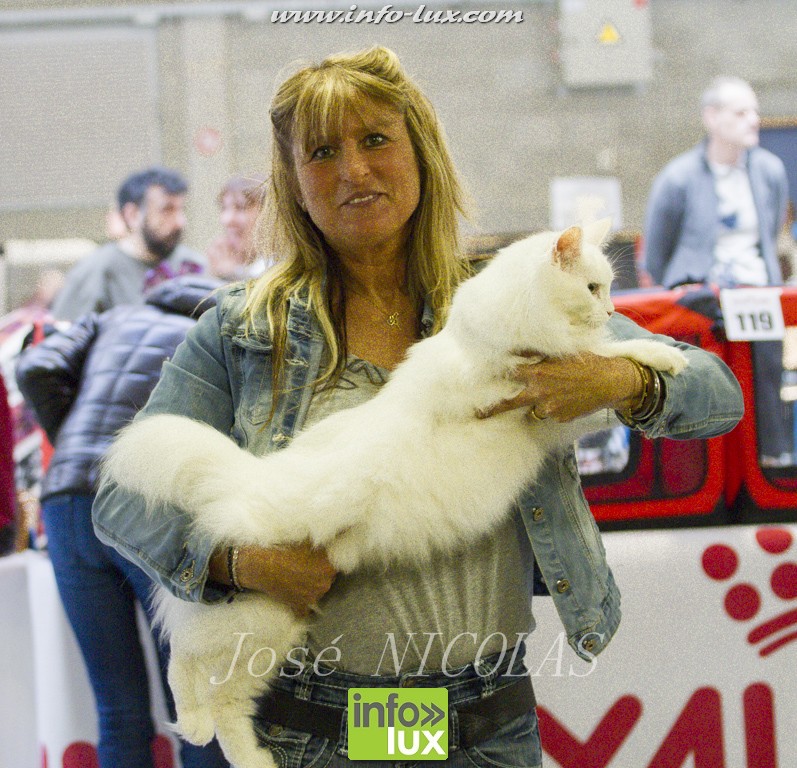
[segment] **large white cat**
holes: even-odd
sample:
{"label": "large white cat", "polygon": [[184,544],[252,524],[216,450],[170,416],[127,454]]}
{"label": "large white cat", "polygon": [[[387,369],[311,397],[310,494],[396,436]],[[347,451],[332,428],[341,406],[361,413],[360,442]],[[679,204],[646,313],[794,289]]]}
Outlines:
{"label": "large white cat", "polygon": [[[521,488],[534,479],[546,455],[596,426],[586,418],[567,424],[531,420],[522,408],[480,421],[476,410],[517,394],[520,386],[510,377],[525,349],[556,358],[589,350],[601,355],[631,357],[656,369],[677,373],[687,364],[681,351],[654,340],[610,341],[604,328],[613,309],[609,296],[613,270],[599,247],[608,231],[608,221],[586,227],[536,235],[505,248],[478,275],[461,284],[455,295],[448,320],[441,333],[415,344],[377,396],[363,405],[332,415],[296,437],[287,449],[259,457],[248,454],[219,432],[184,417],[161,415],[145,418],[124,430],[110,451],[103,471],[120,485],[145,496],[152,507],[167,501],[191,514],[194,526],[220,546],[254,544],[266,547],[309,539],[326,549],[335,568],[347,573],[367,561],[420,561],[436,548],[452,548],[493,528],[507,513]],[[255,677],[242,661],[226,680],[240,633],[250,633],[282,659],[292,647],[300,647],[307,626],[286,607],[258,593],[242,593],[231,602],[211,606],[183,601],[160,589],[160,620],[172,643],[169,679],[178,709],[177,731],[192,743],[206,743],[216,733],[228,759],[238,768],[274,766],[269,752],[258,747],[252,728],[253,699],[267,687],[269,677]]]}

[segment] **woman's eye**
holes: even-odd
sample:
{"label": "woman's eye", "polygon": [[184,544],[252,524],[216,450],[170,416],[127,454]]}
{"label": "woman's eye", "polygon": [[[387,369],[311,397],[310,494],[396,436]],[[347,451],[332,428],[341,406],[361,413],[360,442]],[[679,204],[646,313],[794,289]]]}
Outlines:
{"label": "woman's eye", "polygon": [[326,159],[332,156],[333,152],[332,147],[328,146],[321,146],[312,151],[311,155],[311,159],[315,160],[319,160]]}
{"label": "woman's eye", "polygon": [[371,147],[380,146],[387,142],[387,139],[384,135],[376,133],[377,134],[372,134],[366,137],[365,142],[366,146]]}

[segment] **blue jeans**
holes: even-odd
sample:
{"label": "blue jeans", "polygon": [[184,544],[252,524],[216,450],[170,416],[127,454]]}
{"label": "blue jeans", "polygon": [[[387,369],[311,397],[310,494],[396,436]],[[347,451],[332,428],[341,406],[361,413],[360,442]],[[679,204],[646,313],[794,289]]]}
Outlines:
{"label": "blue jeans", "polygon": [[[340,708],[342,712],[347,706],[348,689],[354,687],[446,687],[449,691],[449,707],[469,703],[514,683],[527,672],[523,664],[524,650],[522,646],[514,656],[512,650],[483,659],[478,667],[474,664],[444,673],[431,673],[420,676],[382,677],[365,676],[319,668],[320,674],[316,674],[311,663],[307,665],[297,678],[278,678],[272,686],[289,693],[295,697]],[[432,766],[446,766],[450,768],[540,768],[542,759],[536,712],[531,708],[528,713],[508,722],[488,739],[472,747],[464,749],[450,744],[448,760],[443,761],[417,761]],[[344,727],[337,741],[286,728],[278,723],[269,723],[255,717],[255,730],[261,744],[269,748],[279,768],[351,768],[347,755],[347,741]],[[356,768],[405,768],[416,764],[412,762],[359,760],[351,764]],[[507,664],[513,659],[511,669]],[[290,668],[291,675],[297,670]]]}
{"label": "blue jeans", "polygon": [[751,353],[753,361],[756,404],[757,435],[759,442],[759,456],[781,457],[783,453],[792,453],[795,448],[792,436],[793,430],[784,413],[784,406],[780,393],[783,368],[783,343],[779,341],[759,341],[751,344]]}
{"label": "blue jeans", "polygon": [[[97,705],[99,738],[98,755],[100,768],[152,768],[151,743],[155,734],[152,718],[146,664],[136,622],[136,601],[140,601],[149,617],[149,600],[152,584],[146,574],[96,538],[92,527],[91,510],[93,496],[64,494],[48,497],[43,501],[42,510],[50,555],[60,596],[83,657]],[[184,768],[229,768],[216,741],[203,748],[181,743],[181,758]],[[156,643],[167,702],[172,719],[174,707],[165,677],[169,652],[160,643]]]}

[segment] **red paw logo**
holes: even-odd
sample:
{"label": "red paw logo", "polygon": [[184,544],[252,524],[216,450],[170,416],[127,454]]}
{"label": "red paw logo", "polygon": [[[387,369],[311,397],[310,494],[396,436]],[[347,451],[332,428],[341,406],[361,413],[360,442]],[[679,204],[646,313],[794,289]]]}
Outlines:
{"label": "red paw logo", "polygon": [[[62,755],[61,768],[99,768],[99,764],[96,745],[87,742],[77,741],[67,746]],[[174,768],[174,757],[171,743],[165,735],[157,734],[151,745],[154,768]],[[41,768],[48,768],[48,756],[47,749],[43,746],[41,750]]]}
{"label": "red paw logo", "polygon": [[[793,602],[791,608],[770,618],[766,618],[750,630],[747,637],[748,643],[754,646],[761,644],[758,653],[764,658],[797,639],[797,630],[779,634],[797,623],[797,606]],[[762,598],[758,586],[745,582],[737,582],[730,585],[725,595],[724,604],[725,612],[733,619],[740,622],[748,622],[757,617],[762,607]],[[740,558],[736,551],[728,545],[716,544],[706,548],[702,556],[702,568],[710,578],[719,581],[730,581],[739,569]],[[780,560],[774,567],[769,578],[769,587],[774,595],[782,601],[792,601],[797,599],[797,562]],[[794,537],[789,530],[778,528],[767,528],[756,531],[756,540],[763,553],[768,556],[782,556],[791,548]]]}

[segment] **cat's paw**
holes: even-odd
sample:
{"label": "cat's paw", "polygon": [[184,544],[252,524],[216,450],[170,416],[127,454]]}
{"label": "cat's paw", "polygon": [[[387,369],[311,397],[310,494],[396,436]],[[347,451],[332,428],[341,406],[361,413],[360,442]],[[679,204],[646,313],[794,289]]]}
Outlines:
{"label": "cat's paw", "polygon": [[209,743],[215,736],[215,724],[209,709],[205,708],[200,708],[189,711],[181,711],[176,722],[172,727],[179,736],[190,743],[197,746],[203,746]]}
{"label": "cat's paw", "polygon": [[683,371],[688,366],[688,359],[680,349],[656,340],[646,339],[634,339],[624,341],[612,342],[597,350],[598,354],[602,354],[612,357],[626,357],[657,370],[675,375]]}
{"label": "cat's paw", "polygon": [[679,349],[659,341],[649,341],[645,339],[635,339],[628,341],[621,341],[611,345],[609,351],[612,356],[623,357],[629,357],[641,364],[665,373],[670,373],[674,376],[682,371],[689,363],[684,353]]}
{"label": "cat's paw", "polygon": [[350,573],[363,563],[364,556],[364,543],[367,547],[367,542],[362,542],[362,538],[350,529],[337,537],[327,546],[327,553],[336,570],[345,573]]}
{"label": "cat's paw", "polygon": [[688,360],[682,351],[676,348],[662,344],[661,346],[657,345],[651,349],[646,351],[645,358],[638,361],[660,371],[676,375],[682,372],[688,366]]}

